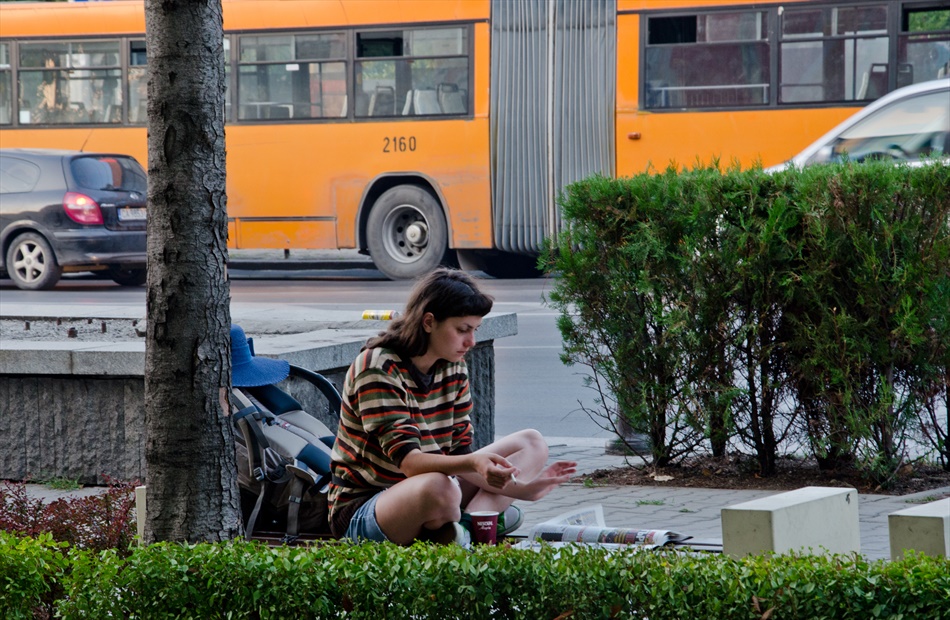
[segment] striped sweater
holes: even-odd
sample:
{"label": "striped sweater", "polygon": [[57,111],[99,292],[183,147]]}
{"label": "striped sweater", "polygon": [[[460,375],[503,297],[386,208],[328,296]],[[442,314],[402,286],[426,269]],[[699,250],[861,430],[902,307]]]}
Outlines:
{"label": "striped sweater", "polygon": [[333,451],[331,467],[333,476],[329,492],[330,520],[348,503],[366,498],[407,478],[398,468],[402,460],[413,448],[430,453],[461,454],[472,452],[471,399],[465,361],[454,363],[440,360],[431,368],[431,382],[406,359],[388,349],[376,348],[363,351],[349,368],[343,386],[341,418]]}

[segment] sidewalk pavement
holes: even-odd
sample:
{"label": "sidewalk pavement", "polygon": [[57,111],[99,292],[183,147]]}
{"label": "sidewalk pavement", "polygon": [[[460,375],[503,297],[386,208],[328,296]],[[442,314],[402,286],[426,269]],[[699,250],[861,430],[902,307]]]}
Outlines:
{"label": "sidewalk pavement", "polygon": [[[586,486],[582,484],[564,484],[535,504],[522,504],[526,519],[516,534],[527,534],[531,527],[567,511],[592,504],[602,504],[607,525],[635,529],[667,529],[692,537],[697,541],[722,544],[721,508],[771,495],[778,492],[761,490],[732,490],[654,486]],[[859,514],[861,554],[869,560],[890,559],[888,514],[927,502],[930,498],[950,496],[950,486],[904,496],[859,494]],[[604,454],[603,446],[551,441],[549,447],[551,460],[577,460],[581,474],[601,469],[624,466],[624,457]]]}
{"label": "sidewalk pavement", "polygon": [[[692,537],[697,542],[722,544],[720,512],[722,508],[773,494],[774,491],[748,490],[729,490],[652,486],[589,486],[582,484],[571,483],[562,485],[535,503],[520,502],[526,519],[515,535],[526,535],[534,525],[580,507],[600,504],[603,508],[606,524],[610,526],[638,529],[667,529]],[[888,515],[892,513],[950,493],[950,486],[905,496],[859,494],[859,517],[861,533],[861,554],[870,560],[889,559]],[[580,473],[590,473],[599,469],[625,466],[624,457],[605,454],[603,440],[568,438],[550,438],[549,446],[551,460],[577,460]],[[71,491],[52,490],[42,485],[27,485],[28,495],[50,501],[63,497],[75,497],[99,492],[101,488],[92,487]]]}

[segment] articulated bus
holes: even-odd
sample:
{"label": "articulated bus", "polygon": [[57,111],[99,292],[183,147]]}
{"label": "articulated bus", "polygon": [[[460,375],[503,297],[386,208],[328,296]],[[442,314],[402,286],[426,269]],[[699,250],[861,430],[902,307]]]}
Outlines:
{"label": "articulated bus", "polygon": [[[868,102],[901,86],[945,76],[950,58],[950,1],[944,0],[296,0],[223,0],[227,78],[226,129],[229,248],[299,249],[358,248],[391,278],[410,278],[451,259],[500,277],[530,275],[543,238],[561,227],[556,198],[566,184],[594,174],[624,176],[711,161],[767,166],[782,162]],[[0,3],[0,146],[78,149],[129,153],[145,163],[147,59],[142,1],[87,3]],[[15,231],[0,231],[4,251]]]}

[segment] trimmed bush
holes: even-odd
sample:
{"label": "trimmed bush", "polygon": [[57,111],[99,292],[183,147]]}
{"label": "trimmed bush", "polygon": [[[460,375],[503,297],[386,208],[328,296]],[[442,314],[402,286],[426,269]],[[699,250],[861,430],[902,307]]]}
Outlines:
{"label": "trimmed bush", "polygon": [[[252,618],[455,619],[651,618],[785,619],[950,618],[950,559],[911,555],[900,562],[867,562],[857,557],[781,555],[734,560],[720,555],[677,552],[669,550],[608,552],[589,548],[518,550],[503,546],[478,548],[474,551],[420,544],[407,548],[386,544],[355,545],[334,543],[307,547],[270,547],[250,542],[188,545],[158,544],[134,550],[127,558],[109,551],[72,550],[65,556],[47,541],[1,536],[0,563],[4,575],[17,575],[15,566],[27,566],[24,579],[5,579],[0,589],[5,617],[20,617],[51,591],[58,592],[54,610],[64,618]],[[62,591],[29,584],[62,582]]]}
{"label": "trimmed bush", "polygon": [[597,412],[624,438],[627,429],[650,435],[653,462],[664,466],[703,451],[722,456],[730,445],[756,454],[761,475],[774,474],[777,454],[804,446],[824,468],[855,461],[870,480],[883,484],[908,457],[912,441],[927,448],[950,470],[947,422],[938,413],[950,386],[950,165],[929,164],[911,168],[880,162],[818,166],[767,174],[761,170],[702,168],[684,172],[677,169],[625,179],[592,178],[569,186],[562,200],[565,230],[549,242],[546,269],[558,276],[549,300],[559,312],[565,363],[587,365],[604,407]]}

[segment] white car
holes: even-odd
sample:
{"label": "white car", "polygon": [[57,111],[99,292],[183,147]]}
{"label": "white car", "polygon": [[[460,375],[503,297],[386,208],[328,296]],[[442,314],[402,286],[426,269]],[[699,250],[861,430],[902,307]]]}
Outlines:
{"label": "white car", "polygon": [[787,162],[766,170],[773,172],[791,165],[799,167],[811,164],[839,161],[845,158],[858,162],[868,159],[883,159],[915,163],[934,158],[950,162],[950,77],[911,85],[894,91],[873,102],[838,125]]}

